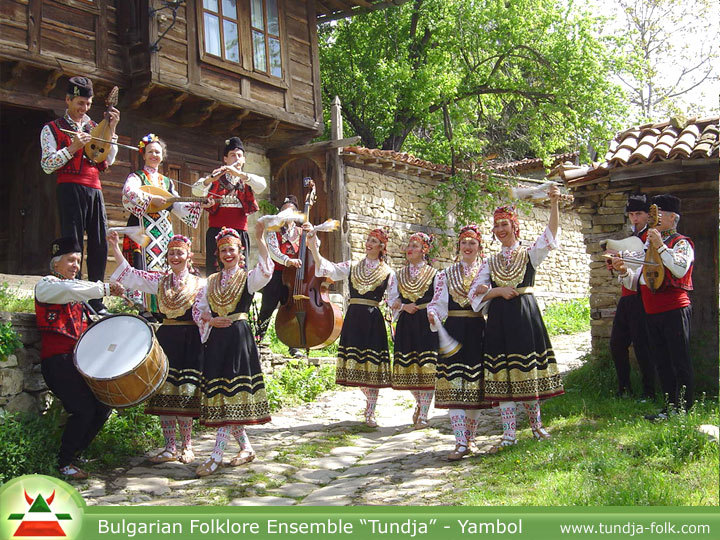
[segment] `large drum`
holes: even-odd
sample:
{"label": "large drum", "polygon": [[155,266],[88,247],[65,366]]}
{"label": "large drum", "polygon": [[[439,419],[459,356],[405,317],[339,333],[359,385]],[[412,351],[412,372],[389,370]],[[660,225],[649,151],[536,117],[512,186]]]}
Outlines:
{"label": "large drum", "polygon": [[148,323],[139,316],[123,314],[106,317],[93,324],[84,332],[75,346],[74,355],[75,365],[99,401],[115,408],[129,407],[140,403],[148,398],[164,384],[168,373],[169,366],[167,358]]}

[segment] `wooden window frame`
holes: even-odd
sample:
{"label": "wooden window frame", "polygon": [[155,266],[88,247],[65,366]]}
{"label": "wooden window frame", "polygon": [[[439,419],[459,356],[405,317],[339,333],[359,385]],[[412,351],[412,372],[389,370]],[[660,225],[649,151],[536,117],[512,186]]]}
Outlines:
{"label": "wooden window frame", "polygon": [[54,0],[54,3],[64,8],[70,7],[94,14],[100,14],[100,9],[99,2],[102,0]]}
{"label": "wooden window frame", "polygon": [[[230,72],[251,78],[269,85],[284,89],[289,89],[289,72],[286,59],[287,42],[284,15],[284,7],[283,0],[277,0],[278,6],[278,17],[280,36],[281,55],[283,70],[282,77],[278,78],[261,71],[255,71],[254,66],[251,35],[252,29],[250,18],[250,0],[237,0],[238,15],[239,51],[241,60],[239,64],[211,54],[205,51],[204,21],[204,10],[202,0],[197,0],[196,5],[196,12],[198,44],[199,53],[198,58],[200,62],[219,68],[226,72]],[[218,0],[219,5],[223,0]]]}
{"label": "wooden window frame", "polygon": [[[263,28],[261,29],[252,25],[252,0],[248,0],[250,5],[250,15],[249,22],[250,30],[251,54],[253,65],[253,70],[258,73],[262,73],[273,78],[278,78],[270,73],[270,55],[269,38],[276,38],[280,43],[281,49],[280,53],[281,67],[283,75],[285,71],[285,64],[282,53],[283,49],[283,44],[281,40],[282,29],[280,27],[280,0],[276,0],[278,23],[278,31],[280,33],[276,36],[268,32],[268,23],[267,0],[260,0],[262,3]],[[265,59],[266,71],[259,70],[254,66],[255,52],[253,48],[252,33],[255,31],[263,33],[265,44]]]}

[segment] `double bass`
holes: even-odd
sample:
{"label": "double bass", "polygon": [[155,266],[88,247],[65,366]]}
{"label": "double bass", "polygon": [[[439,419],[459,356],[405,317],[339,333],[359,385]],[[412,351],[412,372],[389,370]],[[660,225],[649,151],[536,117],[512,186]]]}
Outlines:
{"label": "double bass", "polygon": [[[343,322],[340,308],[329,301],[328,287],[332,280],[315,277],[315,261],[307,246],[306,240],[307,231],[302,231],[298,257],[302,263],[299,268],[287,267],[283,272],[283,284],[290,290],[287,302],[279,308],[275,322],[276,333],[281,342],[292,348],[307,349],[324,347],[334,342],[339,336]],[[304,178],[304,185],[311,188],[305,200],[303,213],[308,220],[310,209],[315,201],[316,195],[314,181],[309,178]]]}

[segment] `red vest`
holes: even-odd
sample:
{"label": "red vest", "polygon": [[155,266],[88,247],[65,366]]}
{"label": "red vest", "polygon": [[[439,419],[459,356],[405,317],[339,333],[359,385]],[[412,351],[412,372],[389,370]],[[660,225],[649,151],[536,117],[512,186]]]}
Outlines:
{"label": "red vest", "polygon": [[206,209],[209,213],[209,219],[208,223],[209,227],[213,227],[220,228],[224,226],[244,231],[247,231],[247,215],[251,214],[259,210],[252,188],[248,185],[244,185],[242,191],[230,190],[222,186],[221,180],[217,180],[211,184],[209,191],[209,195],[214,196],[229,196],[235,197],[240,201],[234,206],[221,206],[220,200],[213,206]]}
{"label": "red vest", "polygon": [[[639,293],[637,291],[626,288],[624,285],[622,285],[621,296],[631,296]],[[638,236],[642,241],[643,243],[647,241],[648,227],[646,226],[641,232]]]}
{"label": "red vest", "polygon": [[[688,306],[691,302],[687,291],[693,290],[692,278],[692,274],[694,263],[691,263],[687,273],[682,278],[678,278],[672,275],[668,268],[664,267],[665,275],[662,287],[653,294],[646,285],[640,285],[640,290],[645,308],[647,314],[651,314],[660,313]],[[666,241],[666,245],[671,249],[681,239],[687,240],[694,249],[692,241],[687,237],[679,234],[675,234]]]}
{"label": "red vest", "polygon": [[[282,234],[279,231],[275,233],[277,238],[278,245],[281,252],[291,258],[297,258],[298,253],[292,243],[288,240],[283,240]],[[282,270],[286,267],[284,265],[274,260],[275,271]]]}
{"label": "red vest", "polygon": [[[80,148],[65,165],[56,170],[57,176],[57,183],[74,183],[83,185],[97,189],[101,189],[99,172],[106,170],[108,167],[106,160],[97,165],[84,157],[84,150]],[[55,138],[58,150],[71,146],[72,141],[71,136],[59,129],[75,130],[63,117],[48,124]],[[86,128],[93,128],[96,124],[91,121],[86,126]]]}
{"label": "red vest", "polygon": [[52,304],[42,303],[35,300],[36,323],[42,337],[41,360],[59,354],[72,353],[77,341],[88,326],[84,311],[84,305],[79,302],[72,302],[65,304]]}

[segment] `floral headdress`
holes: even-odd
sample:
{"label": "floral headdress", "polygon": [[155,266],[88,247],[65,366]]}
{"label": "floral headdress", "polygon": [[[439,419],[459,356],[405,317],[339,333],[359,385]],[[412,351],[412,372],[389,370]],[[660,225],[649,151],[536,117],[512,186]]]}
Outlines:
{"label": "floral headdress", "polygon": [[519,238],[520,232],[520,228],[519,219],[516,207],[513,205],[499,206],[494,212],[493,216],[495,223],[499,220],[506,219],[512,221],[514,233],[516,238]]}
{"label": "floral headdress", "polygon": [[381,253],[385,253],[387,249],[387,244],[389,239],[389,235],[390,229],[386,226],[374,229],[369,232],[369,237],[374,237],[380,241],[380,242],[386,246],[381,250]]}
{"label": "floral headdress", "polygon": [[422,250],[423,254],[427,254],[429,251],[434,238],[432,236],[422,232],[415,232],[409,237],[408,242],[415,240],[419,242],[422,246]]}
{"label": "floral headdress", "polygon": [[189,252],[191,251],[191,247],[192,241],[187,237],[183,235],[175,234],[170,240],[167,246],[168,250],[175,247],[181,248],[186,250]]}
{"label": "floral headdress", "polygon": [[229,244],[234,244],[243,247],[243,243],[242,239],[240,235],[235,229],[226,227],[222,227],[222,228],[215,238],[218,251],[218,253],[222,245]]}
{"label": "floral headdress", "polygon": [[139,152],[144,155],[145,147],[149,144],[155,142],[159,142],[160,140],[158,136],[153,133],[148,133],[139,141],[138,146]]}

